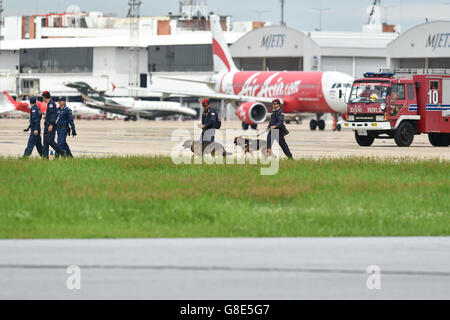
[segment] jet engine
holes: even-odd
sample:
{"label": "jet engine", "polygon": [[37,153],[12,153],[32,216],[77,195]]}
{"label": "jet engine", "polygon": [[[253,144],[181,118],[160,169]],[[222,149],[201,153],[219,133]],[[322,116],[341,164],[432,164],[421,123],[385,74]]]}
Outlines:
{"label": "jet engine", "polygon": [[247,102],[240,105],[237,109],[237,115],[245,124],[252,125],[260,124],[266,121],[268,112],[266,107],[264,104],[256,102]]}

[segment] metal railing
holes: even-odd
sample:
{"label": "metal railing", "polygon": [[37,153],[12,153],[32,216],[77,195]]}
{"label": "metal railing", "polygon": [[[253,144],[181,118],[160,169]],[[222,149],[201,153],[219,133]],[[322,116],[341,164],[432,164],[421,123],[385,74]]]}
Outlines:
{"label": "metal railing", "polygon": [[380,73],[393,73],[397,75],[399,74],[416,75],[450,75],[450,69],[425,69],[405,68],[395,68],[393,69],[380,69]]}

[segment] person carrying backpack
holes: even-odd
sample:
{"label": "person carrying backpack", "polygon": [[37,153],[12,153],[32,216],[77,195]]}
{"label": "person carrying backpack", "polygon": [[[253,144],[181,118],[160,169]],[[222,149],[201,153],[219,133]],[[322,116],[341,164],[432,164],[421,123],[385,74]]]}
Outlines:
{"label": "person carrying backpack", "polygon": [[218,114],[216,110],[212,109],[210,103],[208,99],[204,99],[202,103],[203,109],[204,111],[202,115],[202,123],[201,127],[202,131],[201,140],[204,143],[211,143],[215,141],[215,130],[221,128],[221,123],[219,119]]}

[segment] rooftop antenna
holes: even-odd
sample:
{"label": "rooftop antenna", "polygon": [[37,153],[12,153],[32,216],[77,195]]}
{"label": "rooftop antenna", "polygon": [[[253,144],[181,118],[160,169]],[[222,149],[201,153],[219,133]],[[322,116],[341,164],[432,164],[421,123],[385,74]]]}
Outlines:
{"label": "rooftop antenna", "polygon": [[1,48],[1,42],[2,38],[1,37],[2,23],[3,19],[2,21],[3,11],[4,11],[3,8],[3,0],[0,0],[0,50]]}
{"label": "rooftop antenna", "polygon": [[286,26],[285,17],[284,11],[285,5],[285,0],[279,0],[281,5],[281,24],[279,25],[284,26]]}
{"label": "rooftop antenna", "polygon": [[329,11],[331,9],[327,8],[313,8],[311,9],[319,12],[319,29],[316,30],[318,31],[322,31],[322,20],[323,12]]}
{"label": "rooftop antenna", "polygon": [[367,24],[371,24],[373,21],[374,16],[375,12],[377,6],[380,6],[381,2],[381,0],[374,0],[373,3],[371,11],[369,14],[368,20]]}
{"label": "rooftop antenna", "polygon": [[262,21],[262,15],[271,11],[266,10],[251,10],[250,12],[258,14],[258,21]]}
{"label": "rooftop antenna", "polygon": [[[139,87],[139,55],[140,51],[139,42],[139,30],[140,8],[142,1],[140,0],[129,0],[129,9],[127,17],[129,18],[130,30],[130,37],[129,60],[129,87]],[[137,90],[130,89],[130,96],[137,98]]]}
{"label": "rooftop antenna", "polygon": [[392,8],[396,8],[399,6],[393,5],[391,6],[380,6],[384,9],[385,17],[385,23],[387,24],[389,19],[387,18],[389,18],[388,13],[389,11],[388,10]]}

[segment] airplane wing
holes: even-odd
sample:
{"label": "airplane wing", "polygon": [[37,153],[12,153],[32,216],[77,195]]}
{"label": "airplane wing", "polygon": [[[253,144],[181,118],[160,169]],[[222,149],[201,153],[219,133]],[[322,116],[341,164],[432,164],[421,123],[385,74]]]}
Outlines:
{"label": "airplane wing", "polygon": [[113,104],[115,105],[112,105],[101,103],[90,101],[85,101],[85,104],[87,107],[99,110],[103,112],[113,113],[121,115],[128,115],[130,108],[119,105]]}
{"label": "airplane wing", "polygon": [[259,97],[236,95],[217,93],[194,91],[186,91],[175,89],[170,89],[162,88],[152,87],[150,88],[131,88],[132,90],[159,93],[169,96],[173,95],[182,96],[206,97],[214,99],[224,100],[228,100],[242,102],[259,102],[268,104],[272,104],[273,98]]}
{"label": "airplane wing", "polygon": [[173,77],[161,76],[158,77],[162,79],[163,79],[179,81],[186,82],[197,83],[209,85],[215,85],[215,82],[213,81],[204,80],[194,79],[189,78],[189,79]]}
{"label": "airplane wing", "polygon": [[139,115],[142,118],[146,118],[153,119],[159,117],[163,117],[175,115],[180,115],[195,116],[197,115],[195,111],[189,108],[183,107],[158,107],[136,108],[125,106],[115,103],[114,104],[104,103],[106,104],[89,101],[84,102],[88,107],[100,110],[106,112],[127,116]]}

